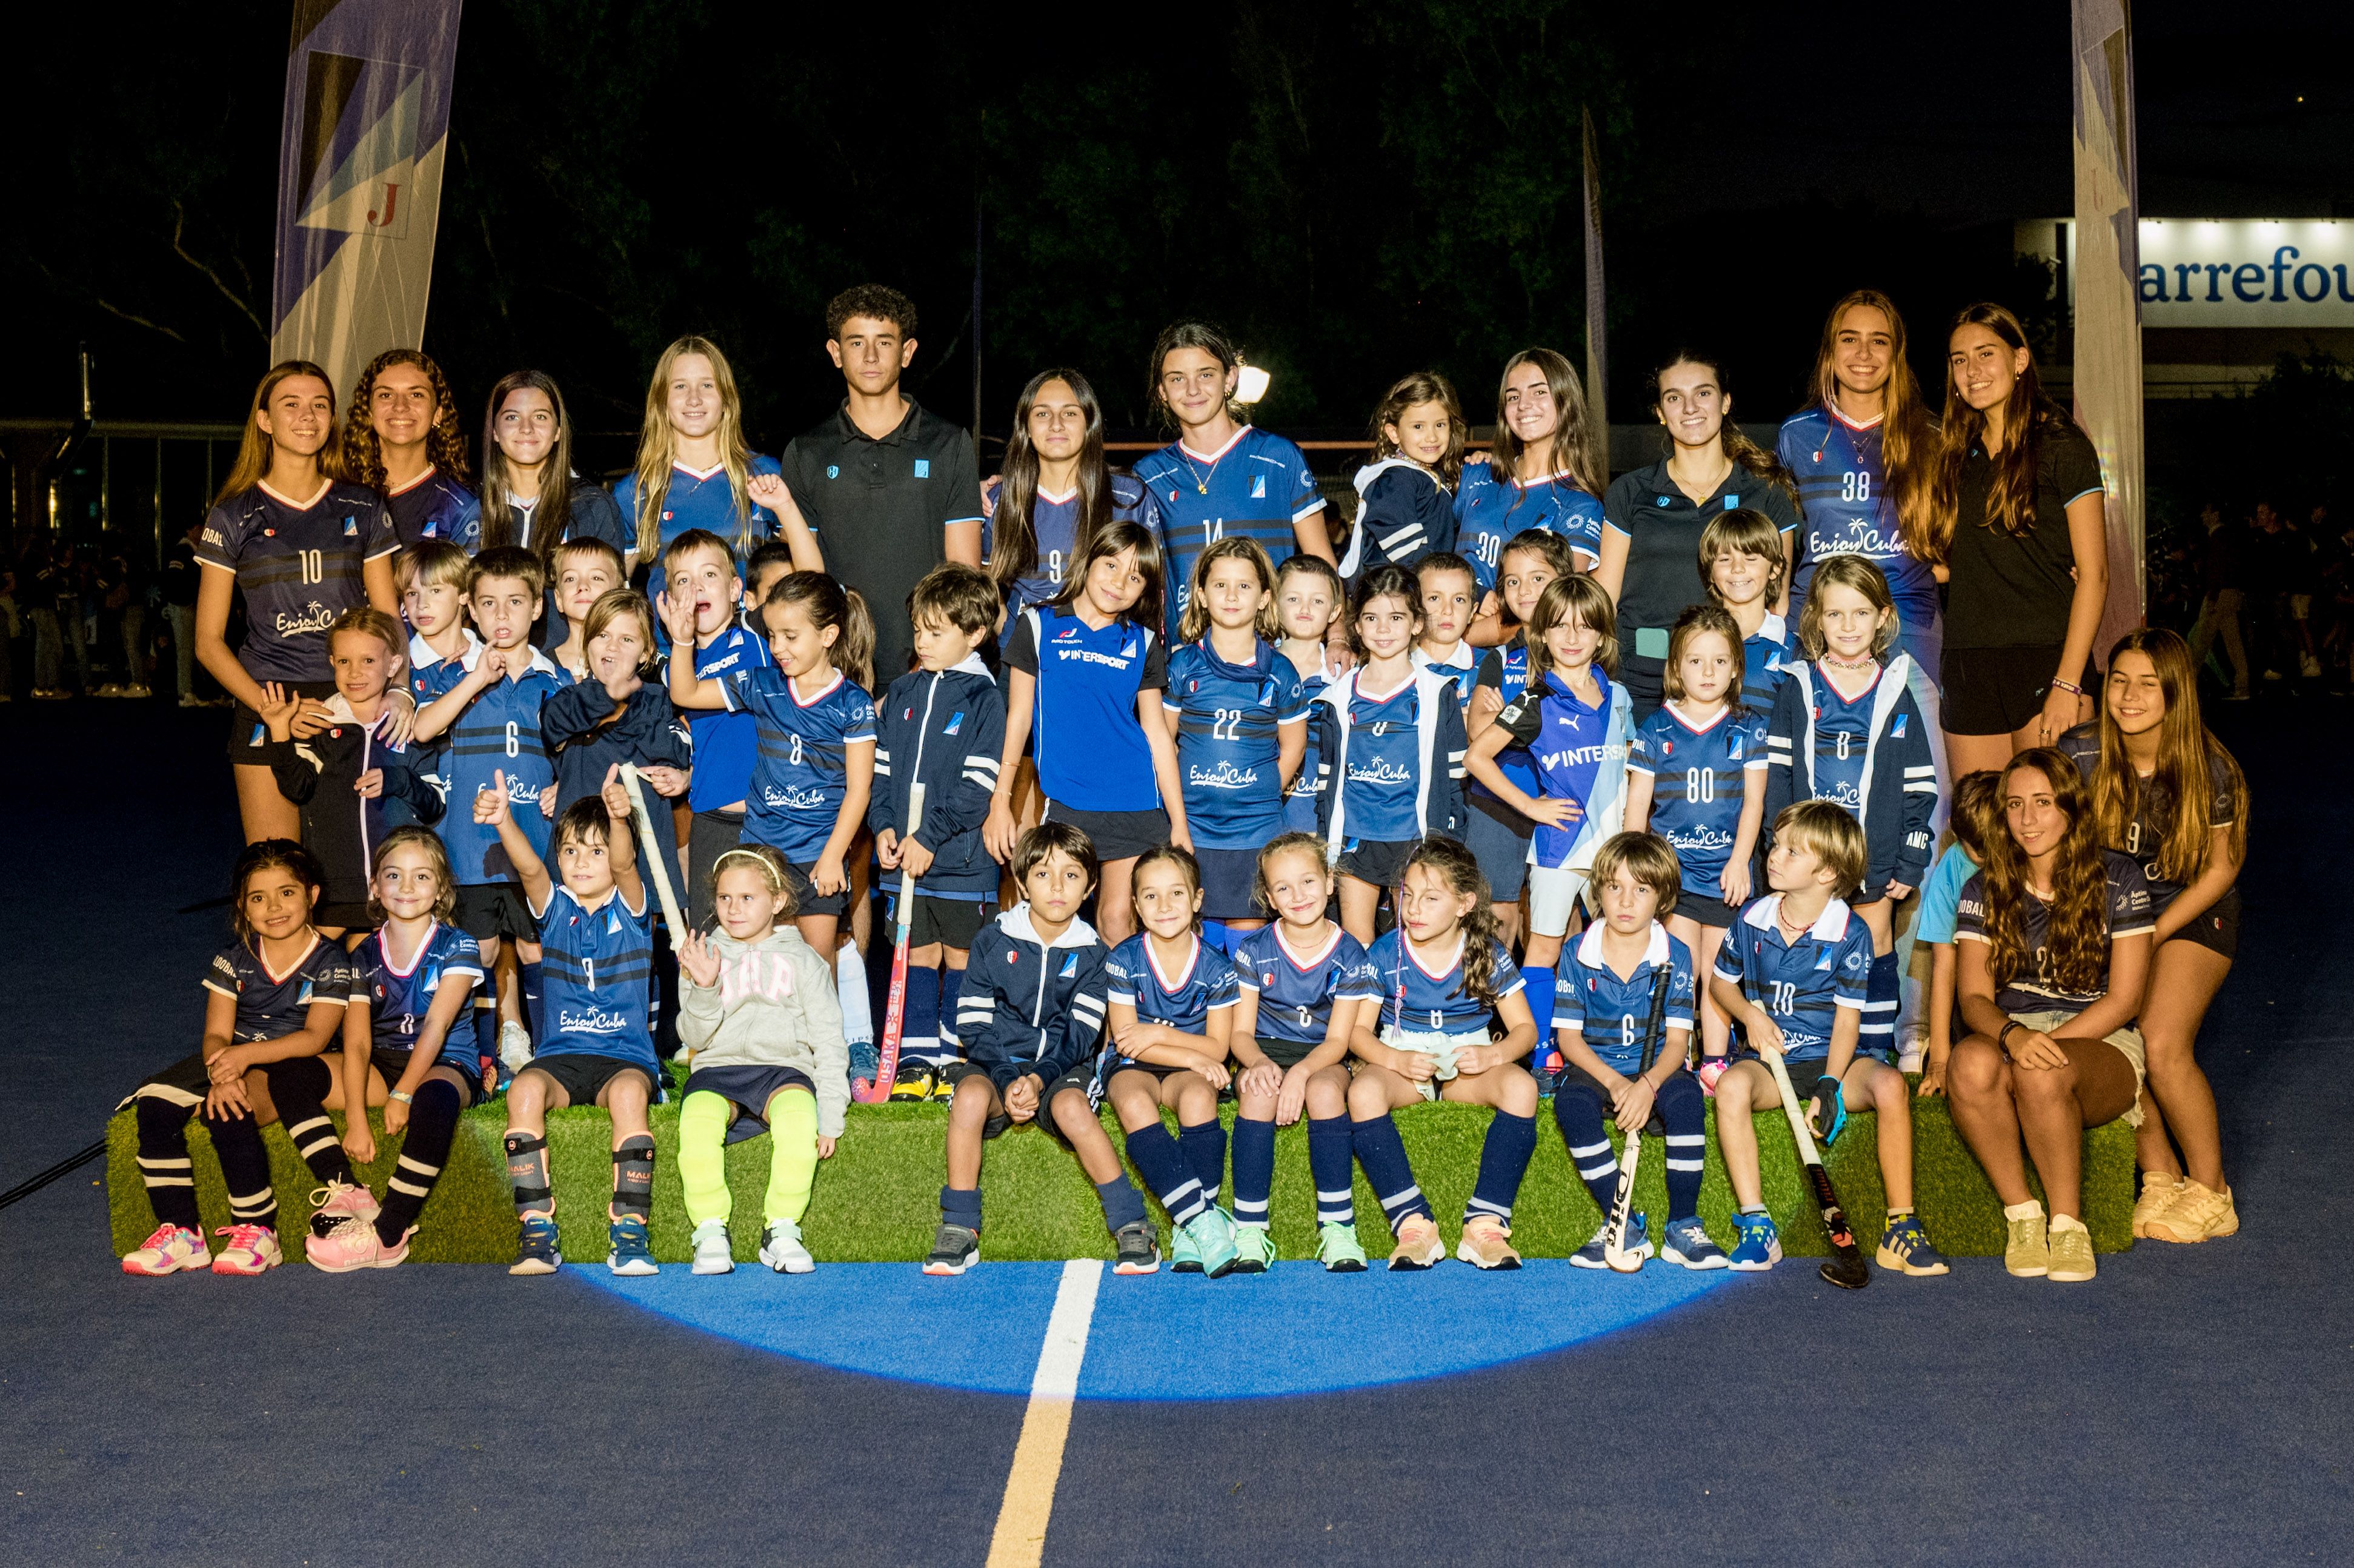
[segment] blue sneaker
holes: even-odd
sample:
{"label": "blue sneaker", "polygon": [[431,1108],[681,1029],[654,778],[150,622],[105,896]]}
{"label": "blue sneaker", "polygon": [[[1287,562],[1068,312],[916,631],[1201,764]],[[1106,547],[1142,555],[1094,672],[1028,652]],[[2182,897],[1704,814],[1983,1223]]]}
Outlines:
{"label": "blue sneaker", "polygon": [[1663,1234],[1661,1255],[1666,1261],[1690,1269],[1710,1270],[1727,1266],[1727,1257],[1709,1237],[1697,1216],[1668,1222]]}
{"label": "blue sneaker", "polygon": [[[1574,1266],[1601,1270],[1609,1269],[1604,1245],[1608,1226],[1606,1218],[1603,1224],[1585,1245],[1570,1256],[1569,1261]],[[1629,1216],[1627,1236],[1628,1249],[1643,1261],[1655,1255],[1655,1250],[1648,1236],[1648,1214],[1638,1213]]]}
{"label": "blue sneaker", "polygon": [[1948,1272],[1948,1264],[1929,1241],[1916,1214],[1908,1214],[1889,1224],[1879,1246],[1875,1259],[1882,1267],[1914,1277],[1941,1276]]}
{"label": "blue sneaker", "polygon": [[659,1271],[652,1259],[646,1221],[632,1215],[610,1223],[608,1267],[613,1275],[635,1277],[654,1275]]}
{"label": "blue sneaker", "polygon": [[1776,1227],[1768,1213],[1738,1212],[1734,1215],[1738,1233],[1736,1245],[1729,1255],[1728,1266],[1736,1271],[1762,1272],[1770,1269],[1783,1255]]}
{"label": "blue sneaker", "polygon": [[558,1246],[558,1229],[552,1216],[534,1213],[523,1217],[516,1261],[510,1268],[511,1275],[525,1276],[554,1273],[560,1267],[562,1260]]}
{"label": "blue sneaker", "polygon": [[1212,1204],[1184,1228],[1184,1234],[1191,1239],[1200,1271],[1209,1278],[1221,1278],[1235,1268],[1239,1256],[1235,1224],[1223,1209]]}

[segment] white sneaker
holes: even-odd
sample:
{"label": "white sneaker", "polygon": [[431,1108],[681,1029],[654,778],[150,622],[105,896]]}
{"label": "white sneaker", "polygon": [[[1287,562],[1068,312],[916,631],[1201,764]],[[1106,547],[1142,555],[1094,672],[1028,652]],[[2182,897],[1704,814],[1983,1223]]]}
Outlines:
{"label": "white sneaker", "polygon": [[732,1242],[725,1221],[708,1220],[698,1224],[693,1234],[693,1253],[692,1272],[696,1275],[720,1275],[733,1272]]}
{"label": "white sneaker", "polygon": [[196,1270],[210,1267],[213,1258],[202,1234],[167,1223],[159,1226],[140,1247],[123,1255],[120,1262],[125,1274],[144,1277],[161,1277],[185,1270]]}
{"label": "white sneaker", "polygon": [[508,1021],[500,1024],[498,1051],[501,1061],[512,1072],[518,1072],[527,1065],[533,1056],[533,1044],[529,1033],[519,1022]]}
{"label": "white sneaker", "polygon": [[802,1243],[797,1224],[790,1220],[779,1220],[769,1224],[766,1230],[758,1255],[759,1261],[779,1274],[806,1274],[814,1271],[814,1260]]}

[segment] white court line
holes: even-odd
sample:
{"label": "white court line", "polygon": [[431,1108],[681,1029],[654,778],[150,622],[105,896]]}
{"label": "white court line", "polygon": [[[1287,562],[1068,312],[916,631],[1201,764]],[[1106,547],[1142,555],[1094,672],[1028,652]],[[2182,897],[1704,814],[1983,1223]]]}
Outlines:
{"label": "white court line", "polygon": [[1039,1564],[1070,1425],[1076,1388],[1104,1265],[1098,1258],[1066,1261],[1049,1320],[987,1562],[988,1568],[1035,1568]]}

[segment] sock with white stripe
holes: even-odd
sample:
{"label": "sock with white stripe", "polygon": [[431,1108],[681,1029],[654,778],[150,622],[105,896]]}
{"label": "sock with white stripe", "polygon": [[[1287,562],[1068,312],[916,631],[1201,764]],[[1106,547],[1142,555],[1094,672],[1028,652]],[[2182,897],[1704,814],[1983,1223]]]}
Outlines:
{"label": "sock with white stripe", "polygon": [[1192,1173],[1201,1184],[1206,1202],[1215,1205],[1225,1179],[1227,1133],[1215,1114],[1208,1123],[1180,1127],[1179,1142]]}
{"label": "sock with white stripe", "polygon": [[1861,1024],[1859,1048],[1861,1052],[1893,1056],[1894,1052],[1894,1032],[1900,995],[1900,981],[1897,955],[1893,951],[1873,956],[1868,976],[1865,1011]]}
{"label": "sock with white stripe", "polygon": [[942,1020],[942,976],[938,969],[911,966],[907,973],[901,1034],[901,1061],[927,1061],[936,1053]]}
{"label": "sock with white stripe", "polygon": [[356,1184],[357,1179],[323,1103],[333,1081],[324,1061],[316,1056],[287,1059],[267,1065],[263,1071],[285,1132],[314,1175],[322,1181]]}
{"label": "sock with white stripe", "polygon": [[1601,1096],[1591,1084],[1581,1081],[1558,1086],[1553,1097],[1554,1118],[1567,1149],[1574,1169],[1606,1217],[1615,1198],[1619,1166],[1606,1129]]}
{"label": "sock with white stripe", "polygon": [[1416,1214],[1434,1219],[1430,1206],[1416,1182],[1403,1142],[1392,1116],[1386,1112],[1371,1120],[1354,1122],[1352,1132],[1352,1149],[1381,1203],[1393,1233],[1407,1217]]}
{"label": "sock with white stripe", "polygon": [[196,1107],[175,1104],[148,1094],[136,1099],[137,1160],[151,1205],[159,1223],[172,1224],[201,1234],[203,1226],[194,1190],[193,1165],[186,1140],[186,1124]]}
{"label": "sock with white stripe", "polygon": [[[1316,1192],[1316,1216],[1318,1224],[1354,1224],[1354,1209],[1352,1126],[1346,1115],[1330,1118],[1307,1119],[1310,1173]],[[1241,1128],[1244,1123],[1236,1121],[1236,1205],[1240,1208]],[[1270,1121],[1267,1156],[1271,1171],[1273,1153],[1273,1134]]]}
{"label": "sock with white stripe", "polygon": [[397,1246],[414,1225],[448,1159],[464,1099],[459,1088],[443,1078],[429,1078],[415,1093],[398,1161],[389,1181],[375,1224],[378,1239],[387,1247]]}
{"label": "sock with white stripe", "polygon": [[1497,1109],[1483,1142],[1480,1163],[1474,1191],[1466,1206],[1465,1220],[1485,1213],[1509,1226],[1511,1212],[1536,1142],[1535,1119]]}
{"label": "sock with white stripe", "polygon": [[1173,1224],[1182,1226],[1202,1214],[1208,1202],[1179,1146],[1158,1118],[1126,1135],[1125,1143],[1129,1158],[1167,1210]]}
{"label": "sock with white stripe", "polygon": [[1670,1220],[1695,1217],[1705,1169],[1705,1097],[1694,1075],[1681,1072],[1670,1078],[1658,1093],[1655,1103],[1665,1129],[1665,1171]]}
{"label": "sock with white stripe", "polygon": [[204,1116],[227,1186],[233,1223],[275,1228],[278,1207],[271,1183],[268,1159],[254,1117],[249,1113],[239,1116]]}
{"label": "sock with white stripe", "polygon": [[938,1014],[940,1021],[938,1044],[934,1047],[931,1059],[936,1065],[957,1061],[960,1055],[960,1034],[962,1024],[960,1003],[967,970],[961,967],[948,967],[945,963],[938,972]]}
{"label": "sock with white stripe", "polygon": [[[1237,1224],[1263,1228],[1268,1225],[1276,1132],[1273,1120],[1256,1120],[1238,1116],[1232,1133],[1233,1213]],[[1342,1145],[1342,1171],[1347,1171],[1347,1145]]]}

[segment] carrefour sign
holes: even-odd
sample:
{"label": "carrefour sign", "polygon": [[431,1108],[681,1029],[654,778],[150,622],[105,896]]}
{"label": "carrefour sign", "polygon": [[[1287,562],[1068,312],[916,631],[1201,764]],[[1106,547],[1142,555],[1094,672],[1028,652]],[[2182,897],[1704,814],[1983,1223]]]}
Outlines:
{"label": "carrefour sign", "polygon": [[2354,222],[2327,219],[2228,220],[2144,219],[2139,225],[2139,289],[2144,324],[2150,326],[2354,326]]}

